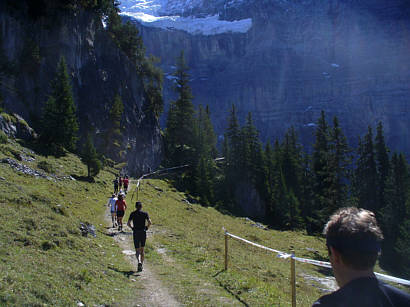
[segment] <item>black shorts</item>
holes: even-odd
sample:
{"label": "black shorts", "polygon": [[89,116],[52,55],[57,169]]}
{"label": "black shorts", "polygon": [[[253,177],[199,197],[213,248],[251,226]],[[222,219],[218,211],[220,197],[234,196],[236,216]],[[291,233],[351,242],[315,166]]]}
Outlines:
{"label": "black shorts", "polygon": [[144,247],[146,242],[146,231],[140,230],[142,231],[134,231],[133,234],[134,245],[135,249],[139,248],[140,247]]}
{"label": "black shorts", "polygon": [[118,210],[117,213],[117,217],[123,217],[125,213],[125,211],[123,210]]}

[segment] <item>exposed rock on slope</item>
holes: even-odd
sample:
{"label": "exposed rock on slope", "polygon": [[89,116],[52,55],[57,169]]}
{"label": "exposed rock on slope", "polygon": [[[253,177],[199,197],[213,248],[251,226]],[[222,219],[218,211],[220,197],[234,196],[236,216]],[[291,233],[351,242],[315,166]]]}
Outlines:
{"label": "exposed rock on slope", "polygon": [[115,95],[119,92],[124,104],[123,124],[125,128],[124,138],[118,141],[128,161],[130,174],[139,174],[157,166],[160,162],[162,142],[157,120],[152,116],[144,114],[142,107],[145,101],[142,82],[138,76],[135,69],[128,59],[117,47],[104,30],[102,22],[95,14],[86,11],[60,12],[55,16],[42,17],[32,20],[19,11],[10,11],[3,0],[0,4],[0,18],[1,50],[5,55],[5,59],[11,68],[1,75],[0,91],[4,97],[6,109],[21,114],[26,118],[34,119],[38,117],[50,91],[50,81],[54,76],[58,60],[61,56],[65,56],[72,81],[75,101],[77,105],[82,132],[94,131],[98,137],[107,127],[107,116]]}
{"label": "exposed rock on slope", "polygon": [[32,141],[37,138],[37,135],[31,127],[29,127],[25,120],[16,114],[11,115],[5,114],[0,114],[0,131],[3,131],[8,137],[17,138],[23,139],[28,141]]}

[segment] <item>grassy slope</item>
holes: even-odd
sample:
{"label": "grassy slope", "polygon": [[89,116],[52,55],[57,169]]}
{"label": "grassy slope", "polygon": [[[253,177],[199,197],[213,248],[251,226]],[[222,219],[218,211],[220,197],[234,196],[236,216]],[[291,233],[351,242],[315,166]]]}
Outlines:
{"label": "grassy slope", "polygon": [[[104,204],[111,189],[112,173],[105,171],[101,173],[94,184],[66,179],[56,182],[18,173],[7,164],[0,163],[0,186],[0,290],[0,305],[72,305],[79,300],[87,305],[116,303],[120,305],[132,301],[132,296],[138,288],[138,283],[134,283],[123,273],[132,270],[111,238],[105,235],[103,220]],[[308,245],[324,254],[323,245],[320,240],[299,233],[267,231],[252,227],[250,221],[221,214],[213,208],[206,208],[199,205],[189,205],[181,201],[185,196],[172,188],[165,180],[145,180],[139,195],[144,204],[144,208],[151,214],[155,226],[147,247],[147,256],[160,277],[170,288],[172,293],[185,305],[198,306],[220,306],[242,301],[250,305],[289,305],[289,265],[287,261],[280,260],[234,241],[230,242],[231,264],[229,272],[223,272],[223,226],[232,232],[262,244],[288,252],[291,244],[303,256],[314,256],[304,248]],[[56,175],[85,175],[85,166],[72,154],[58,159],[51,157],[46,158],[29,152],[17,143],[0,144],[0,158],[13,157],[18,153],[34,157],[36,161],[23,163],[34,169],[40,161],[47,160]],[[320,294],[313,287],[309,287],[298,277],[298,302],[307,306]],[[97,238],[81,237],[79,229],[79,221],[93,223],[97,229]],[[312,268],[308,266],[307,271],[312,273]]]}
{"label": "grassy slope", "polygon": [[[128,272],[131,268],[111,238],[105,235],[105,228],[102,224],[102,215],[105,209],[103,205],[107,199],[113,175],[103,171],[94,184],[66,179],[54,182],[46,179],[36,179],[32,176],[22,174],[15,171],[7,164],[0,163],[0,228],[0,305],[32,306],[45,304],[55,306],[71,306],[80,301],[87,305],[112,304],[123,298],[128,298],[136,286],[121,272]],[[70,154],[65,157],[58,159],[48,156],[47,160],[58,175],[86,175],[86,169],[76,156]],[[31,153],[16,143],[0,144],[0,159],[13,156],[12,152],[32,156],[37,160],[23,163],[33,168],[45,158]],[[79,230],[79,221],[93,223],[97,229],[97,238],[82,237]]]}
{"label": "grassy slope", "polygon": [[[36,305],[71,306],[80,301],[89,306],[102,304],[111,305],[130,305],[141,286],[138,282],[132,282],[127,273],[132,269],[111,237],[105,235],[106,229],[103,221],[104,205],[111,190],[112,170],[102,172],[94,184],[66,179],[57,182],[41,179],[15,172],[9,165],[0,162],[0,239],[0,305]],[[251,306],[290,306],[289,262],[230,239],[230,266],[227,272],[223,271],[224,240],[222,226],[233,233],[264,245],[287,252],[293,247],[298,256],[324,260],[326,253],[323,240],[308,236],[300,232],[283,232],[256,228],[247,220],[222,214],[214,209],[184,203],[185,194],[176,191],[166,180],[149,179],[143,181],[139,195],[154,224],[147,243],[147,259],[157,274],[179,301],[188,306],[227,306],[247,304]],[[297,263],[297,306],[308,306],[322,294],[303,278],[303,274],[324,277],[316,267]],[[84,175],[86,170],[77,157],[71,154],[59,159],[48,157],[47,161],[58,175]],[[0,159],[20,153],[34,157],[36,161],[23,163],[33,168],[47,158],[28,152],[17,143],[0,144]],[[79,221],[93,223],[97,229],[97,238],[81,237],[79,229]],[[136,199],[136,194],[126,197],[129,204]],[[128,209],[125,222],[132,211]],[[308,251],[308,247],[318,252]]]}
{"label": "grassy slope", "polygon": [[[45,179],[39,179],[16,172],[8,164],[0,163],[0,174],[5,180],[0,179],[0,271],[5,273],[0,275],[0,303],[7,305],[72,305],[79,300],[87,305],[129,302],[138,286],[122,273],[132,270],[110,237],[104,235],[105,229],[102,220],[105,202],[111,188],[112,173],[102,172],[94,184],[66,179],[56,182]],[[252,227],[250,221],[221,214],[213,208],[207,208],[182,202],[185,194],[175,191],[167,182],[160,180],[145,180],[138,198],[144,202],[144,208],[150,213],[155,224],[154,233],[149,239],[147,255],[158,274],[182,303],[193,306],[209,306],[232,305],[232,296],[239,305],[241,300],[250,305],[289,305],[289,265],[287,261],[279,260],[267,254],[231,241],[231,270],[223,272],[223,240],[222,225],[232,232],[262,244],[288,252],[292,244],[296,250],[304,251],[300,255],[313,257],[304,247],[308,246],[319,250],[324,254],[322,241],[299,233],[267,231]],[[83,175],[87,172],[76,156],[70,154],[58,159],[48,156],[47,161],[58,175]],[[0,158],[13,157],[17,153],[35,157],[35,162],[22,162],[33,168],[46,158],[29,152],[16,143],[0,145]],[[308,287],[299,277],[298,302],[308,306],[319,294],[314,287]],[[97,228],[97,238],[81,237],[79,229],[79,221],[93,223]]]}

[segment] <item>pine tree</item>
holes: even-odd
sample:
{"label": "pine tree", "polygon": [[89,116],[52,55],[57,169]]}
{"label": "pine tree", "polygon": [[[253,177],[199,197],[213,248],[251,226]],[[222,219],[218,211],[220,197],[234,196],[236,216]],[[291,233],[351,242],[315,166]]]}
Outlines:
{"label": "pine tree", "polygon": [[407,217],[399,227],[399,233],[394,249],[397,254],[397,257],[395,261],[397,268],[398,268],[397,273],[401,275],[405,278],[410,278],[410,201],[408,201],[407,206]]}
{"label": "pine tree", "polygon": [[252,180],[260,196],[265,202],[269,200],[269,185],[267,179],[268,174],[267,163],[267,159],[261,143],[259,140],[258,142],[255,154],[254,167],[252,174]]}
{"label": "pine tree", "polygon": [[192,162],[193,156],[195,138],[194,133],[194,109],[192,99],[193,98],[189,84],[189,80],[188,67],[185,61],[183,52],[182,51],[177,60],[177,69],[174,75],[176,78],[176,83],[175,90],[178,95],[177,100],[172,102],[168,114],[166,132],[165,130],[166,151],[168,163],[175,165],[179,165]]}
{"label": "pine tree", "polygon": [[260,154],[259,148],[260,144],[258,137],[258,133],[253,123],[252,116],[249,112],[244,127],[241,129],[240,134],[241,141],[240,142],[240,165],[246,178],[250,181],[254,183],[255,179],[253,175],[255,171],[256,167],[256,163],[258,159],[258,155]]}
{"label": "pine tree", "polygon": [[122,23],[121,17],[118,13],[118,8],[110,10],[107,21],[107,30],[117,45],[125,54],[129,59],[135,66],[137,70],[137,72],[142,73],[144,60],[145,60],[145,50],[142,39],[137,28],[130,22]]}
{"label": "pine tree", "polygon": [[[283,142],[279,145],[278,141],[275,142],[275,146],[270,158],[270,162],[267,162],[267,177],[269,178],[268,187],[270,191],[270,199],[271,215],[273,212],[273,221],[272,226],[282,229],[294,229],[299,227],[303,224],[300,214],[300,205],[299,194],[301,193],[302,161],[301,148],[297,141],[296,132],[292,126],[286,133]],[[272,216],[268,219],[272,220]]]}
{"label": "pine tree", "polygon": [[240,165],[241,161],[241,133],[239,123],[236,114],[236,109],[234,105],[232,106],[228,120],[228,126],[226,132],[226,136],[229,155],[225,158],[227,158],[227,163],[232,170],[237,170]]}
{"label": "pine tree", "polygon": [[214,198],[214,194],[212,182],[210,179],[214,172],[213,173],[214,164],[213,160],[216,143],[216,137],[213,131],[212,123],[210,121],[209,109],[204,110],[200,104],[197,112],[195,130],[195,158],[194,160],[195,172],[193,172],[193,178],[189,181],[195,183],[194,192],[201,198],[202,202],[209,204]]}
{"label": "pine tree", "polygon": [[85,164],[87,165],[87,174],[88,178],[91,178],[97,175],[100,171],[102,166],[101,162],[98,157],[98,155],[94,146],[91,135],[89,134],[87,138],[87,140],[83,147],[83,149],[81,155],[81,161]]}
{"label": "pine tree", "polygon": [[371,127],[369,125],[368,131],[363,140],[359,142],[358,157],[355,173],[355,186],[354,188],[356,196],[358,200],[358,206],[369,210],[373,212],[378,212],[377,201],[377,193],[374,192],[377,190],[377,173],[373,140],[373,135]]}
{"label": "pine tree", "polygon": [[313,197],[311,215],[307,217],[308,224],[307,227],[313,232],[317,232],[321,231],[324,223],[327,220],[331,206],[329,199],[329,195],[331,179],[330,168],[330,146],[329,127],[326,121],[324,110],[322,111],[319,119],[318,120],[316,132],[316,139],[313,146],[312,167],[312,187]]}
{"label": "pine tree", "polygon": [[399,264],[408,263],[409,249],[403,248],[406,242],[408,242],[410,233],[409,229],[410,213],[409,207],[410,203],[410,182],[408,165],[403,155],[395,153],[392,157],[391,164],[391,175],[387,185],[386,194],[387,205],[380,212],[384,237],[381,261],[383,265],[396,270],[404,267]]}
{"label": "pine tree", "polygon": [[44,144],[52,144],[59,148],[63,147],[70,151],[74,150],[76,146],[78,127],[78,121],[71,87],[67,70],[67,65],[63,56],[58,64],[55,79],[51,82],[52,92],[44,108],[42,123],[43,123],[43,130],[41,136]]}
{"label": "pine tree", "polygon": [[280,201],[284,183],[282,180],[281,159],[281,148],[278,140],[275,140],[274,146],[272,150],[270,150],[270,146],[265,149],[265,154],[267,161],[267,179],[268,185],[267,189],[269,194],[268,197],[266,212],[268,222],[274,227],[278,227],[277,221],[278,219],[280,208],[277,206],[280,206]]}
{"label": "pine tree", "polygon": [[195,179],[196,191],[200,198],[202,203],[206,204],[210,204],[214,199],[214,195],[211,177],[209,171],[211,167],[209,166],[210,161],[205,159],[206,158],[201,157],[198,164],[196,168],[196,174]]}
{"label": "pine tree", "polygon": [[194,129],[195,148],[197,159],[198,161],[201,156],[207,159],[217,158],[216,157],[217,152],[216,147],[216,136],[210,118],[209,108],[208,107],[204,110],[201,105],[198,108],[197,115],[195,119],[195,131]]}
{"label": "pine tree", "polygon": [[[53,145],[58,138],[59,128],[60,123],[58,113],[59,111],[54,97],[51,95],[45,103],[43,108],[43,112],[41,120],[41,139],[42,143],[47,144],[47,143]],[[60,146],[55,145],[58,147]]]}
{"label": "pine tree", "polygon": [[232,209],[234,205],[234,201],[235,187],[237,182],[240,178],[240,166],[241,153],[240,155],[241,147],[241,137],[240,128],[236,114],[236,110],[233,104],[228,118],[228,126],[224,135],[223,152],[225,158],[225,162],[223,170],[223,192],[222,197],[225,205]]}
{"label": "pine tree", "polygon": [[375,154],[377,173],[377,206],[378,210],[382,209],[386,204],[386,190],[387,182],[389,177],[390,169],[390,162],[389,158],[388,149],[385,143],[383,128],[382,122],[379,122],[377,126],[377,131],[375,139]]}
{"label": "pine tree", "polygon": [[288,200],[288,191],[283,173],[283,172],[280,168],[277,174],[278,176],[275,181],[275,185],[273,195],[272,194],[274,209],[274,222],[273,226],[279,229],[289,229],[290,227],[291,218],[290,213]]}
{"label": "pine tree", "polygon": [[301,190],[300,205],[301,215],[303,219],[303,222],[306,228],[307,233],[313,233],[311,226],[313,225],[309,222],[309,218],[314,214],[312,213],[313,207],[313,200],[312,181],[313,183],[312,177],[312,173],[310,163],[310,156],[305,152],[302,159],[303,161],[303,169],[301,181]]}
{"label": "pine tree", "polygon": [[333,127],[329,127],[326,121],[325,114],[322,110],[317,126],[315,143],[313,146],[314,151],[312,157],[312,169],[310,170],[309,163],[305,162],[305,171],[303,175],[306,179],[307,183],[303,188],[303,194],[306,199],[302,207],[306,218],[306,226],[309,233],[314,232],[319,232],[330,215],[337,209],[345,205],[348,193],[347,183],[350,177],[349,171],[350,159],[350,150],[347,144],[346,138],[341,129],[337,117],[333,118]]}
{"label": "pine tree", "polygon": [[330,202],[329,214],[341,207],[345,206],[348,195],[348,186],[347,184],[350,178],[350,174],[349,169],[351,162],[350,150],[347,144],[347,141],[339,125],[337,117],[334,117],[333,122],[333,127],[330,132],[330,166],[329,170],[330,178],[330,188],[329,192]]}
{"label": "pine tree", "polygon": [[218,154],[217,145],[217,139],[211,119],[210,110],[209,111],[209,106],[207,104],[205,111],[205,115],[204,122],[203,127],[204,125],[204,132],[205,142],[209,148],[210,154],[212,158],[216,158]]}
{"label": "pine tree", "polygon": [[299,198],[300,197],[301,189],[300,185],[301,181],[302,171],[302,161],[301,148],[299,144],[298,146],[296,133],[293,126],[286,132],[282,146],[282,169],[288,189],[293,191],[294,195]]}
{"label": "pine tree", "polygon": [[114,98],[113,103],[110,109],[108,117],[107,126],[108,128],[105,134],[105,151],[109,156],[113,157],[118,158],[118,153],[120,149],[121,145],[122,134],[121,129],[121,120],[124,110],[124,106],[121,97],[117,94]]}
{"label": "pine tree", "polygon": [[142,76],[144,83],[144,87],[146,100],[143,106],[143,110],[145,114],[151,113],[158,119],[163,111],[164,103],[162,94],[163,84],[163,74],[161,70],[157,67],[154,64],[158,61],[157,58],[151,56],[151,57],[144,61],[142,69]]}

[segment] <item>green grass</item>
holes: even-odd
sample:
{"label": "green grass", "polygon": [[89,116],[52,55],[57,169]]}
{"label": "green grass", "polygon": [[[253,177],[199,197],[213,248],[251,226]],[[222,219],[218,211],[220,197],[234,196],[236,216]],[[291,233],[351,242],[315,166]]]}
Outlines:
{"label": "green grass", "polygon": [[0,131],[0,144],[6,144],[8,140],[8,138],[6,134],[1,130]]}
{"label": "green grass", "polygon": [[[17,173],[8,164],[0,163],[0,174],[5,180],[0,180],[0,271],[6,273],[0,275],[0,305],[72,305],[80,301],[88,305],[110,304],[127,305],[141,286],[129,279],[125,273],[132,269],[111,237],[105,235],[106,230],[103,220],[104,206],[111,190],[111,180],[118,170],[108,168],[100,173],[95,183],[69,180],[49,180]],[[175,297],[186,306],[221,306],[242,305],[241,301],[252,306],[290,306],[289,262],[234,241],[230,240],[230,266],[227,272],[223,271],[224,238],[222,228],[261,244],[288,252],[292,245],[299,256],[314,257],[305,247],[317,249],[322,257],[326,256],[322,240],[299,233],[267,231],[256,228],[244,219],[222,214],[213,208],[208,208],[197,205],[189,205],[181,200],[186,197],[164,180],[144,180],[139,196],[155,225],[147,243],[147,260],[153,264],[154,270]],[[36,158],[31,162],[21,162],[32,168],[50,172],[60,177],[72,175],[78,178],[86,175],[86,168],[76,156],[69,154],[60,158],[38,156],[14,142],[0,145],[0,158],[22,155]],[[321,294],[314,287],[308,286],[302,278],[298,276],[298,306],[308,306]],[[97,238],[82,237],[79,230],[79,222],[89,222],[97,227]],[[314,267],[298,265],[298,275],[301,271],[314,275],[320,275]],[[132,192],[127,198],[130,208]],[[131,210],[127,211],[126,221]]]}
{"label": "green grass", "polygon": [[[75,306],[79,300],[87,305],[132,306],[144,287],[139,281],[133,283],[127,273],[133,269],[111,237],[107,236],[103,216],[106,209],[105,204],[112,191],[112,179],[119,169],[107,168],[96,177],[95,183],[69,179],[70,175],[76,178],[85,178],[86,168],[77,157],[71,154],[58,158],[41,156],[11,140],[5,144],[0,144],[0,158],[24,156],[35,158],[33,162],[19,162],[50,175],[51,180],[21,174],[13,170],[8,164],[0,162],[0,306]],[[143,181],[138,196],[149,213],[154,224],[148,237],[145,257],[158,277],[177,299],[185,306],[291,306],[289,260],[278,259],[275,255],[230,239],[229,244],[229,270],[224,272],[224,238],[222,226],[232,233],[263,245],[286,252],[295,250],[297,256],[327,261],[327,253],[323,239],[307,235],[303,232],[264,230],[253,226],[251,221],[221,213],[214,208],[196,204],[190,205],[185,202],[186,194],[177,191],[167,180],[149,179]],[[323,277],[326,272],[310,265],[296,263],[297,306],[310,306],[322,294],[312,282],[304,279],[304,275]],[[81,236],[79,228],[80,221],[96,225],[97,238]],[[131,192],[127,197],[129,208],[123,220],[127,221],[137,195]],[[130,184],[130,190],[135,189],[135,184]],[[54,175],[66,179],[56,180]]]}
{"label": "green grass", "polygon": [[[148,211],[156,228],[155,232],[148,240],[149,249],[148,258],[154,261],[157,272],[173,291],[180,301],[189,306],[223,306],[224,297],[229,297],[241,305],[245,303],[251,306],[291,306],[290,273],[290,261],[277,258],[275,254],[269,253],[233,240],[229,239],[229,270],[224,272],[224,237],[222,227],[234,234],[263,245],[286,252],[293,248],[298,256],[324,260],[327,254],[323,240],[298,232],[265,230],[254,227],[251,222],[241,218],[222,214],[213,208],[187,204],[183,201],[185,194],[176,192],[170,184],[162,180],[144,180],[138,197],[144,203],[144,210]],[[310,285],[300,274],[307,274],[321,277],[325,276],[312,266],[297,263],[297,306],[310,306],[322,294],[317,288]],[[208,284],[211,291],[204,290],[203,284]],[[308,247],[314,249],[316,253],[305,249]]]}
{"label": "green grass", "polygon": [[[133,297],[137,286],[124,274],[132,269],[111,237],[106,236],[103,221],[104,205],[111,189],[112,174],[104,171],[97,178],[95,184],[67,179],[61,180],[49,180],[22,174],[14,171],[9,165],[0,163],[0,173],[4,180],[0,178],[0,273],[0,306],[74,306],[79,300],[88,306],[105,304],[122,306],[122,301]],[[54,170],[58,176],[68,175],[85,176],[86,168],[76,156],[70,154],[59,159],[47,157],[47,170]],[[44,157],[31,153],[16,143],[0,145],[0,159],[6,157],[14,158],[14,154],[19,153],[34,157],[36,161],[23,163],[32,168],[38,168],[37,161],[43,161]],[[79,222],[87,222],[96,226],[97,238],[80,236]]]}

